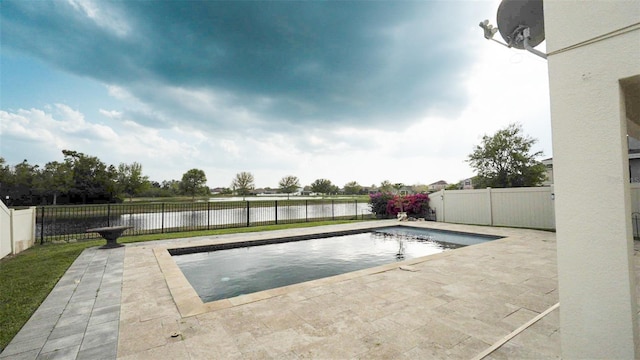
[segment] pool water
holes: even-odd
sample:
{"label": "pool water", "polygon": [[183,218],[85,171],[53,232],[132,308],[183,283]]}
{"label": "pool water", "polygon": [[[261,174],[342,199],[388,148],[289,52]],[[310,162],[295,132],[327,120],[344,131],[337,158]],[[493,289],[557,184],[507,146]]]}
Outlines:
{"label": "pool water", "polygon": [[410,238],[435,240],[439,242],[445,242],[464,246],[477,244],[501,238],[498,236],[478,234],[432,229],[427,229],[403,226],[395,226],[393,227],[383,228],[375,231],[383,233],[402,236]]}
{"label": "pool water", "polygon": [[336,275],[377,266],[434,254],[464,246],[492,240],[498,238],[469,234],[411,228],[400,226],[370,230],[365,233],[328,237],[316,239],[252,246],[213,251],[192,253],[172,256],[203,302],[208,302]]}

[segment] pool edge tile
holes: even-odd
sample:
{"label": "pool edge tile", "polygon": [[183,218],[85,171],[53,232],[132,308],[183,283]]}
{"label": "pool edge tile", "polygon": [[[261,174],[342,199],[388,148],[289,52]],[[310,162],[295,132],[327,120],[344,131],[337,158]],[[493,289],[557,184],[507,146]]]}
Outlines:
{"label": "pool edge tile", "polygon": [[[447,251],[440,253],[355,271],[347,273],[267,290],[235,297],[208,302],[203,302],[173,259],[168,250],[180,247],[173,244],[168,244],[152,248],[153,252],[180,315],[184,318],[243,305],[313,288],[325,286],[366,276],[398,269],[402,266],[418,264],[449,256],[452,251]],[[189,246],[200,246],[208,244],[243,242],[243,240],[233,239],[208,238],[199,240],[189,244]],[[496,241],[506,241],[513,239],[512,235],[503,234],[499,231],[485,231],[478,232],[482,234],[502,236],[504,238],[473,245],[474,247],[492,243]],[[403,225],[402,226],[422,228],[437,228],[437,226],[425,226],[421,224]],[[266,238],[263,234],[256,236],[248,236],[251,240]],[[380,224],[369,228],[386,227],[390,224]],[[455,250],[463,250],[470,247],[466,246]]]}
{"label": "pool edge tile", "polygon": [[174,302],[181,316],[186,317],[193,316],[207,311],[205,305],[197,294],[175,262],[165,247],[153,248],[153,252],[160,269],[164,276],[166,284],[170,292]]}

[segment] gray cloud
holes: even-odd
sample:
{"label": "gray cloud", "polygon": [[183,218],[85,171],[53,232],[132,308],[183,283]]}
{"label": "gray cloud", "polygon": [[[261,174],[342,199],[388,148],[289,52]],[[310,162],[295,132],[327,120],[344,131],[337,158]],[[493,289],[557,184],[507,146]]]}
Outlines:
{"label": "gray cloud", "polygon": [[95,79],[104,83],[123,87],[158,114],[138,109],[125,110],[123,117],[139,118],[142,123],[167,126],[167,121],[228,130],[239,124],[264,129],[283,124],[311,124],[315,127],[364,124],[380,126],[399,125],[429,112],[437,112],[455,115],[467,100],[463,85],[456,80],[470,59],[471,51],[466,49],[462,31],[450,24],[472,13],[478,5],[472,2],[393,1],[373,2],[354,1],[338,2],[284,2],[226,1],[152,2],[142,1],[81,3],[12,1],[2,2],[1,23],[1,40],[3,45],[41,59],[71,73]]}

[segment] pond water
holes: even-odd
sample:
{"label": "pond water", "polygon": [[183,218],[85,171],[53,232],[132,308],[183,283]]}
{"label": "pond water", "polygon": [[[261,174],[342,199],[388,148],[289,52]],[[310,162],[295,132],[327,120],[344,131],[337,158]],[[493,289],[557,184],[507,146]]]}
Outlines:
{"label": "pond water", "polygon": [[[303,203],[277,207],[277,215],[275,206],[251,206],[247,209],[246,202],[237,204],[229,208],[212,208],[208,210],[193,210],[154,212],[103,216],[82,217],[61,219],[49,218],[45,220],[44,231],[44,236],[72,234],[83,234],[86,229],[107,226],[130,226],[134,228],[133,232],[139,231],[166,230],[176,231],[192,229],[212,228],[236,226],[249,226],[263,223],[272,225],[276,220],[276,216],[279,222],[338,218],[346,217],[365,216],[372,214],[368,203],[337,203],[307,204]],[[41,236],[42,224],[38,222],[36,226],[36,235]]]}

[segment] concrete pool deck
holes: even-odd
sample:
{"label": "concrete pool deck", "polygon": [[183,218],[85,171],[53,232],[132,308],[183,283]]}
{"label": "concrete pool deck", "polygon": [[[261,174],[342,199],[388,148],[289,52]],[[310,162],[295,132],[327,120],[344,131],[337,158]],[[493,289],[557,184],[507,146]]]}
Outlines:
{"label": "concrete pool deck", "polygon": [[88,249],[79,257],[35,314],[0,356],[15,359],[152,359],[161,358],[184,359],[293,359],[316,358],[328,359],[375,358],[406,359],[429,358],[474,358],[543,312],[550,312],[485,358],[490,359],[515,358],[560,358],[559,312],[550,308],[558,302],[555,233],[543,231],[423,222],[403,222],[404,225],[505,236],[501,239],[414,260],[210,303],[203,304],[169,257],[166,249],[353,229],[363,227],[397,225],[398,221],[377,221],[341,225],[128,244],[125,248],[106,250]]}

